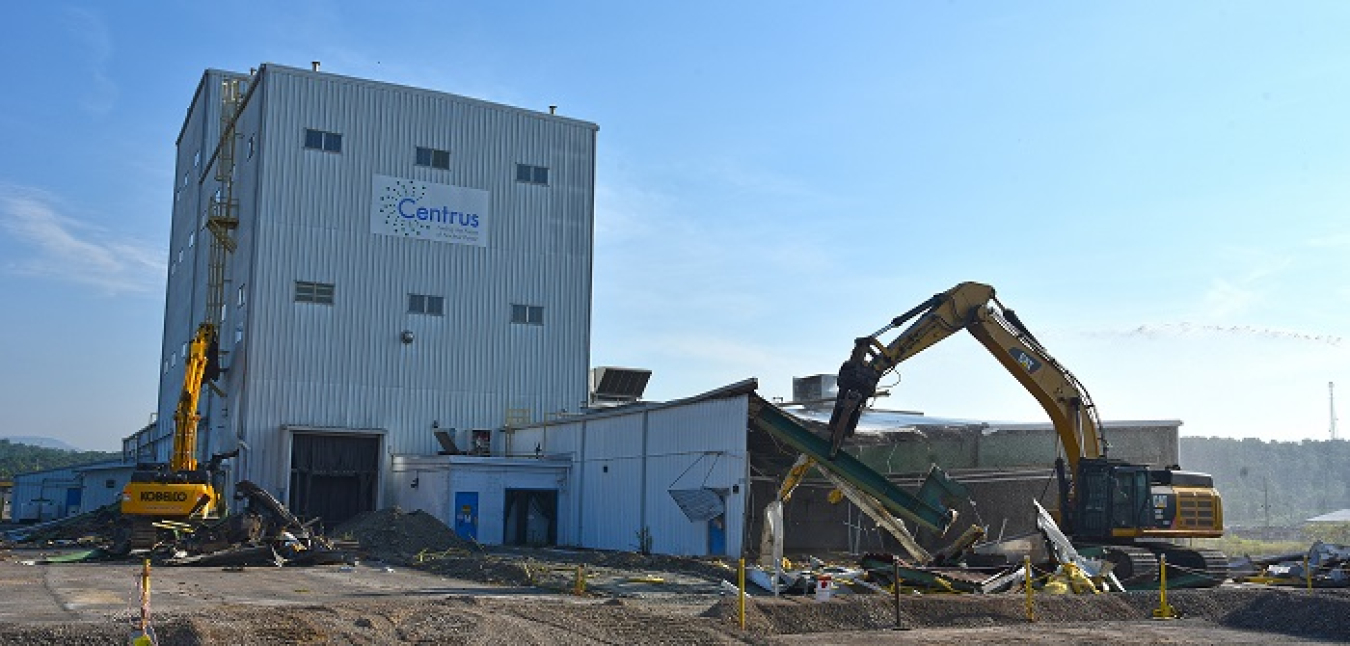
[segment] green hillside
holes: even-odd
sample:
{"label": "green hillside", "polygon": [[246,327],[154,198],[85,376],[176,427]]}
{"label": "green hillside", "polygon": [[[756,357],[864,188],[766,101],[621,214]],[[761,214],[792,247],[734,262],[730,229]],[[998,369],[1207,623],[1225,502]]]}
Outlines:
{"label": "green hillside", "polygon": [[0,479],[9,479],[17,474],[121,459],[121,453],[91,451],[71,451],[33,446],[25,444],[13,443],[6,439],[0,439]]}
{"label": "green hillside", "polygon": [[1255,439],[1242,439],[1182,437],[1180,441],[1180,458],[1183,469],[1211,473],[1223,497],[1226,525],[1231,526],[1256,527],[1299,527],[1305,519],[1336,510],[1350,508],[1350,441],[1340,440],[1289,442],[1267,442]]}

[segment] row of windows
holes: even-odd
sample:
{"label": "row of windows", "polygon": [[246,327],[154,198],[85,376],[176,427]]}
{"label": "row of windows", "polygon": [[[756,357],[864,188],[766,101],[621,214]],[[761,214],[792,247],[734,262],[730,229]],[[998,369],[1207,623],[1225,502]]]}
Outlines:
{"label": "row of windows", "polygon": [[[334,304],[335,284],[303,281],[296,281],[294,300],[300,303],[312,303],[330,305]],[[408,298],[408,313],[440,316],[444,315],[445,300],[444,296],[409,293]],[[511,304],[511,324],[544,325],[544,306],[521,304]],[[242,303],[243,295],[241,290],[240,298]]]}
{"label": "row of windows", "polygon": [[[334,153],[342,153],[342,134],[312,129],[305,129],[304,148]],[[450,151],[419,146],[415,147],[414,164],[417,166],[448,170],[450,166]],[[516,164],[516,180],[519,182],[546,186],[549,182],[549,167],[524,164]],[[252,138],[249,142],[249,156],[252,156]]]}

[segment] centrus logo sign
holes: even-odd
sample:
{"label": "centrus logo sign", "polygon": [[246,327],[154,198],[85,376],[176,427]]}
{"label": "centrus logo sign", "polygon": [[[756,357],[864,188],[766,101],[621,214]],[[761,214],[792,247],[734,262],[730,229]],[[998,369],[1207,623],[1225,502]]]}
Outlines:
{"label": "centrus logo sign", "polygon": [[1030,374],[1035,372],[1041,367],[1042,363],[1025,351],[1017,347],[1013,347],[1008,350],[1017,363]]}

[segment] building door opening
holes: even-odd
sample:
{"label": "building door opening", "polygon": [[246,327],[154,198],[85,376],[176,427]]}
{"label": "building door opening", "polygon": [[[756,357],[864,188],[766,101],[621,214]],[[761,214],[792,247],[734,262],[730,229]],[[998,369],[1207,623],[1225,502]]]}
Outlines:
{"label": "building door opening", "polygon": [[293,512],[305,519],[320,518],[323,527],[332,528],[365,511],[373,511],[376,507],[376,497],[380,460],[380,437],[376,435],[297,434],[293,435],[290,486],[291,493],[289,506]]}
{"label": "building door opening", "polygon": [[478,492],[456,492],[455,499],[454,531],[459,537],[476,541],[478,537]]}
{"label": "building door opening", "polygon": [[503,535],[503,543],[507,545],[528,545],[532,546],[557,545],[557,490],[507,489],[505,493],[505,525]]}

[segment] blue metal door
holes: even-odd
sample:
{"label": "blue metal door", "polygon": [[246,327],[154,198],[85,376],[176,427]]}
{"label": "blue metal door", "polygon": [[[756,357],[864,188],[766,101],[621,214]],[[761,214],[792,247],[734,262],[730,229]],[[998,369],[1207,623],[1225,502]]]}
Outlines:
{"label": "blue metal door", "polygon": [[721,515],[707,521],[708,533],[708,555],[725,555],[726,551],[726,539],[725,516]]}
{"label": "blue metal door", "polygon": [[479,511],[478,506],[478,492],[456,492],[455,499],[455,510],[454,531],[461,538],[477,540],[477,532]]}

